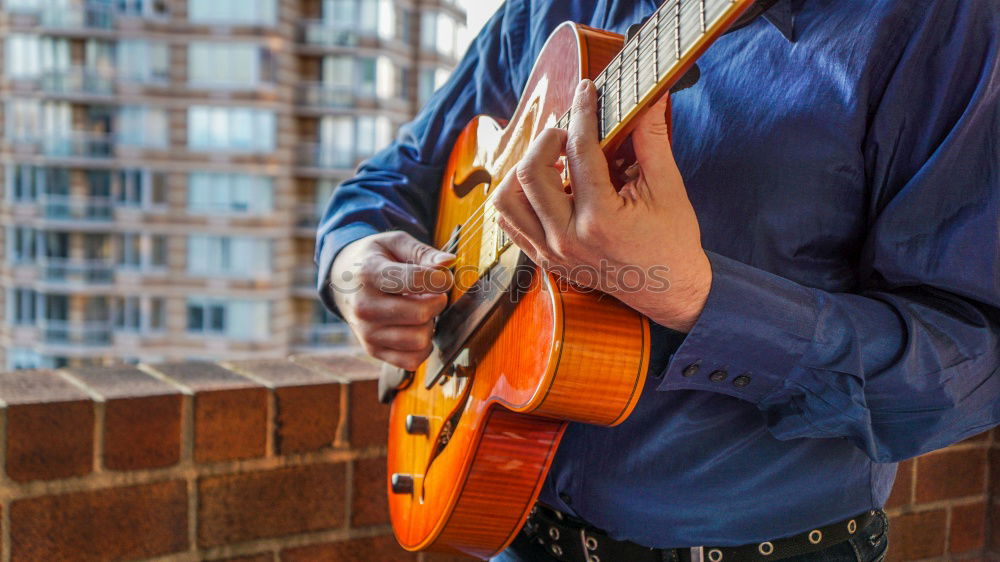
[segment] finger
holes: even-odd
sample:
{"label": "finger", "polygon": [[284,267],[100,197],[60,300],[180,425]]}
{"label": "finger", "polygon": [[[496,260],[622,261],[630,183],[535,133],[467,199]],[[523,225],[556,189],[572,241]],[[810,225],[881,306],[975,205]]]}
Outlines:
{"label": "finger", "polygon": [[457,257],[453,254],[441,251],[418,240],[408,233],[401,231],[394,231],[386,238],[384,244],[394,258],[401,263],[416,264],[431,267],[438,267],[450,265]]}
{"label": "finger", "polygon": [[362,324],[362,329],[370,329],[374,326],[395,325],[422,325],[431,321],[443,311],[448,301],[447,296],[442,294],[428,294],[403,296],[387,294],[364,294],[357,302],[353,310],[353,314]]}
{"label": "finger", "polygon": [[537,243],[544,244],[545,238],[545,232],[539,218],[523,190],[516,173],[508,173],[500,185],[494,203],[500,215],[498,223],[508,234],[519,233],[521,238],[527,241],[529,246],[533,246]]}
{"label": "finger", "polygon": [[578,85],[572,107],[566,150],[574,199],[578,206],[589,207],[593,210],[605,208],[617,201],[617,196],[610,179],[607,161],[599,144],[596,108],[597,93],[592,81],[585,79]]}
{"label": "finger", "polygon": [[[663,96],[641,116],[635,129],[632,134],[633,146],[638,163],[642,171],[647,177],[665,179],[679,177],[679,173],[672,153],[669,124],[670,99],[668,94]],[[675,182],[665,182],[671,185],[676,185]],[[665,184],[658,180],[657,184]]]}
{"label": "finger", "polygon": [[397,351],[412,352],[421,351],[431,346],[431,338],[433,331],[434,322],[429,322],[422,325],[412,326],[388,326],[373,330],[365,336],[369,344],[379,347]]}
{"label": "finger", "polygon": [[383,255],[376,254],[372,256],[363,273],[363,281],[378,291],[385,293],[398,294],[444,293],[450,290],[453,284],[453,276],[451,271],[443,267],[432,267],[411,263],[403,263],[394,261]]}
{"label": "finger", "polygon": [[524,157],[517,166],[515,176],[539,220],[547,236],[565,232],[572,215],[573,203],[571,197],[566,194],[563,185],[562,175],[556,166],[564,151],[567,135],[565,130],[549,128],[542,132],[533,140]]}

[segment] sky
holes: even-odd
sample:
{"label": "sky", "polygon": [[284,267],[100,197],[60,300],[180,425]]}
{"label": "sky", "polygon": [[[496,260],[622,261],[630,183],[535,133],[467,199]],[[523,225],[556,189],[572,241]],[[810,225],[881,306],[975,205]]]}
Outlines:
{"label": "sky", "polygon": [[461,45],[467,45],[476,36],[483,25],[493,14],[503,1],[501,0],[468,0],[464,2],[467,13],[467,26],[461,38]]}

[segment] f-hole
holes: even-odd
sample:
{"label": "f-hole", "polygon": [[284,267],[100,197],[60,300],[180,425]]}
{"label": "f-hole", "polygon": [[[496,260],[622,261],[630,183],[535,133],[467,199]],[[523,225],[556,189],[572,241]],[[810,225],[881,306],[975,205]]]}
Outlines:
{"label": "f-hole", "polygon": [[457,197],[461,198],[466,196],[476,187],[483,184],[491,185],[492,178],[488,171],[482,168],[478,168],[473,170],[470,174],[459,182],[457,175],[453,178],[453,190]]}

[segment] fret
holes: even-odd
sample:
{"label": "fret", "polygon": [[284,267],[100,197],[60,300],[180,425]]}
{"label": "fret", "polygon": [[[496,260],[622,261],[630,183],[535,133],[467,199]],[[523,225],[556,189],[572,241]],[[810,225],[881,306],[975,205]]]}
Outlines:
{"label": "fret", "polygon": [[636,45],[633,51],[632,61],[631,63],[633,76],[632,80],[633,98],[631,107],[638,105],[639,97],[639,65],[640,45],[639,41],[636,41]]}
{"label": "fret", "polygon": [[655,20],[653,32],[652,34],[654,38],[653,41],[653,72],[656,77],[660,75],[658,51],[659,45],[661,11],[657,10],[655,13]]}
{"label": "fret", "polygon": [[707,31],[706,22],[706,5],[705,7],[706,0],[699,0],[700,24],[700,29],[703,34]]}

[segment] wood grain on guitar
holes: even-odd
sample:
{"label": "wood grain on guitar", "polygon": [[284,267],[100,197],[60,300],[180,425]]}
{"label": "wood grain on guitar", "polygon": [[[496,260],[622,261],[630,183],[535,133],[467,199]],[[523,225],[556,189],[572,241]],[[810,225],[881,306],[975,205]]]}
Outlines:
{"label": "wood grain on guitar", "polygon": [[489,195],[521,158],[533,138],[547,127],[568,125],[570,104],[580,78],[593,78],[600,92],[600,136],[610,163],[631,164],[623,147],[637,116],[669,88],[754,0],[668,0],[626,45],[621,35],[568,23],[556,28],[539,55],[514,115],[504,124],[488,116],[475,117],[457,138],[447,166],[440,196],[435,242],[456,254],[456,287],[450,296],[453,309],[442,315],[432,356],[394,397],[390,419],[387,486],[394,533],[403,548],[460,552],[485,559],[504,549],[518,532],[536,498],[568,422],[616,425],[628,417],[641,393],[649,360],[649,327],[646,319],[608,295],[578,290],[527,264],[532,274],[519,277],[504,269],[523,265],[519,252],[497,226]]}

